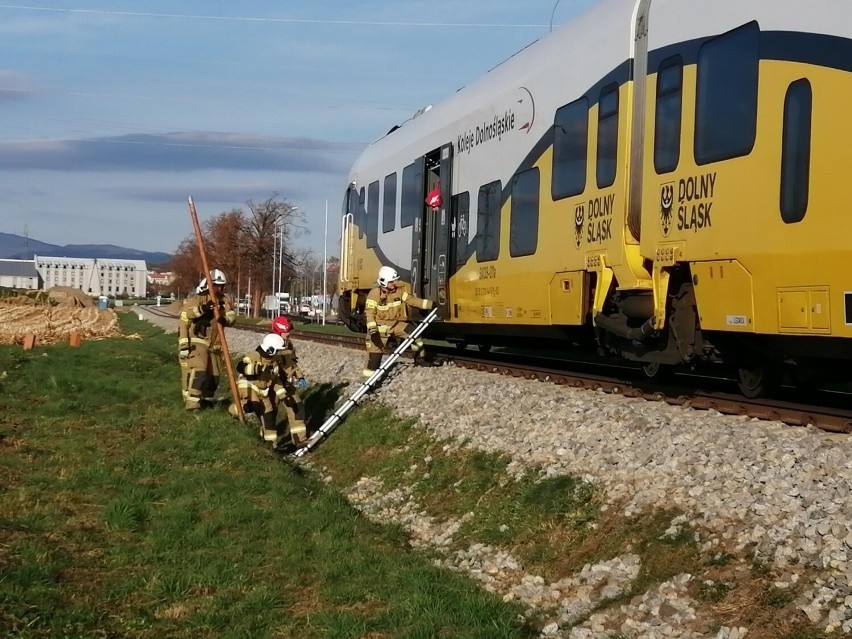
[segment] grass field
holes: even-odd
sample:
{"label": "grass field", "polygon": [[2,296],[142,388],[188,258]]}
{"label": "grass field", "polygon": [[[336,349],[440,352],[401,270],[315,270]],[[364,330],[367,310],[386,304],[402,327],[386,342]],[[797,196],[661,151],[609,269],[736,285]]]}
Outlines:
{"label": "grass field", "polygon": [[[632,551],[643,559],[639,578],[622,598],[600,602],[600,609],[615,607],[684,571],[697,576],[692,594],[712,614],[708,632],[724,625],[747,625],[750,638],[814,639],[825,636],[803,624],[793,602],[796,592],[774,589],[775,574],[763,563],[729,555],[702,556],[688,528],[676,535],[664,534],[676,512],[657,512],[625,519],[616,508],[604,509],[596,488],[574,477],[540,477],[534,469],[519,476],[509,472],[509,459],[461,448],[450,450],[375,403],[359,407],[310,459],[326,473],[324,479],[261,446],[252,430],[228,418],[223,411],[183,412],[178,385],[174,338],[126,313],[121,315],[125,338],[23,351],[17,347],[0,348],[0,638],[232,638],[492,639],[537,637],[543,619],[523,620],[521,608],[483,591],[468,578],[434,567],[431,556],[411,551],[408,534],[401,526],[372,524],[349,505],[341,493],[363,476],[377,477],[389,488],[411,486],[413,499],[439,521],[470,513],[454,538],[454,549],[485,542],[513,552],[530,572],[552,580],[573,574],[584,565]],[[312,386],[306,398],[309,416],[320,421],[338,397],[333,386]]]}
{"label": "grass field", "polygon": [[407,551],[406,536],[399,528],[375,526],[358,515],[336,491],[261,447],[247,428],[214,411],[189,416],[181,409],[173,338],[127,314],[122,317],[129,339],[86,342],[77,350],[63,345],[26,352],[12,347],[0,348],[0,457],[0,636],[5,638],[176,637],[528,637],[532,631],[517,620],[519,610],[479,590],[471,581],[433,567],[426,558]]}

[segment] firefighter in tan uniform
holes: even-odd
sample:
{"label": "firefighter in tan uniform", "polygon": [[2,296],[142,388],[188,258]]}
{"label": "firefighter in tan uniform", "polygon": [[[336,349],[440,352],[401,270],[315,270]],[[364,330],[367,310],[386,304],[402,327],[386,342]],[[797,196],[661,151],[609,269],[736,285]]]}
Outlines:
{"label": "firefighter in tan uniform", "polygon": [[299,367],[295,347],[289,336],[292,329],[292,324],[287,316],[279,316],[272,321],[272,331],[283,338],[286,347],[275,356],[277,362],[281,370],[287,393],[284,403],[287,414],[290,434],[293,445],[299,445],[307,439],[304,409],[304,405],[298,392],[307,388],[308,384],[303,370]]}
{"label": "firefighter in tan uniform", "polygon": [[[411,326],[408,320],[408,306],[425,310],[433,308],[433,301],[417,297],[410,293],[408,285],[399,281],[399,276],[395,269],[384,265],[379,271],[377,282],[379,286],[372,288],[367,297],[365,310],[368,338],[366,342],[368,357],[367,367],[363,371],[364,377],[370,377],[381,364],[382,354],[389,338],[393,337],[401,340],[407,338]],[[418,338],[413,342],[411,349],[415,354],[415,365],[431,365],[423,359],[424,351],[423,341]]]}
{"label": "firefighter in tan uniform", "polygon": [[[181,372],[181,388],[183,401],[186,403],[189,398],[188,388],[189,376],[189,367],[188,360],[190,353],[191,340],[190,333],[191,324],[188,319],[184,320],[181,314],[178,323],[178,355]],[[206,278],[203,278],[192,295],[188,296],[180,310],[182,310],[186,307],[188,302],[198,296],[207,294]]]}
{"label": "firefighter in tan uniform", "polygon": [[[283,353],[286,349],[286,340],[281,336],[273,333],[265,335],[257,349],[249,353],[238,363],[237,368],[239,375],[237,382],[238,392],[245,416],[255,416],[260,422],[260,436],[264,441],[273,442],[277,446],[290,434],[288,412],[279,410],[281,406],[286,405],[289,392],[287,388],[286,374],[281,365]],[[232,416],[238,417],[237,405],[231,405],[228,410]]]}
{"label": "firefighter in tan uniform", "polygon": [[[182,378],[181,386],[184,393],[185,409],[190,410],[200,409],[203,402],[212,403],[218,386],[221,371],[224,367],[222,349],[219,343],[218,331],[212,325],[214,321],[213,302],[209,299],[207,278],[204,278],[196,290],[197,294],[187,299],[182,308],[180,318],[179,342]],[[225,275],[220,269],[214,269],[211,274],[213,295],[217,301],[221,319],[224,326],[232,326],[237,316],[232,301],[224,295],[224,287],[227,282]]]}

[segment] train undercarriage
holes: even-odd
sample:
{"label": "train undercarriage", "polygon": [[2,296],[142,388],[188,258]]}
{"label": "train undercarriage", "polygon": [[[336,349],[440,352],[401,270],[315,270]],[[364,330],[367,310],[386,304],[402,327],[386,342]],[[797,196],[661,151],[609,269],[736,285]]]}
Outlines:
{"label": "train undercarriage", "polygon": [[[653,329],[653,300],[650,292],[613,292],[599,315],[582,326],[558,326],[463,324],[439,321],[430,330],[429,338],[450,342],[460,348],[476,348],[486,353],[494,347],[560,353],[567,359],[575,356],[607,363],[628,361],[634,363],[646,378],[655,382],[667,381],[678,371],[705,372],[733,377],[741,393],[750,398],[774,394],[782,384],[791,384],[799,389],[814,390],[833,384],[851,382],[852,374],[843,363],[852,357],[852,346],[841,339],[728,333],[701,330],[692,282],[685,271],[681,277],[673,278],[667,302],[667,319],[664,329]],[[353,332],[366,333],[364,306],[367,291],[361,291],[353,305],[351,290],[340,296],[339,318]]]}

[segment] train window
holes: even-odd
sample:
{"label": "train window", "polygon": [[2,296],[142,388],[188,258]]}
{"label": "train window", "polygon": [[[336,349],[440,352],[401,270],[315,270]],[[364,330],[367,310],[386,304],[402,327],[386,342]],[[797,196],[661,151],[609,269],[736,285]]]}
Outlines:
{"label": "train window", "polygon": [[800,79],[790,84],[785,98],[784,109],[781,167],[781,181],[780,204],[782,220],[786,223],[796,223],[803,219],[808,208],[811,135],[812,106],[813,98],[811,85],[807,79]]}
{"label": "train window", "polygon": [[654,141],[654,163],[657,174],[662,174],[672,172],[677,168],[679,161],[681,128],[682,122],[683,72],[683,61],[680,55],[664,59],[658,68],[657,77],[655,126]]}
{"label": "train window", "polygon": [[601,91],[599,102],[599,114],[597,144],[597,161],[596,176],[598,188],[605,188],[611,186],[614,182],[617,170],[618,116],[619,88],[617,84],[605,86]]}
{"label": "train window", "polygon": [[701,165],[726,159],[748,155],[754,146],[756,132],[759,64],[760,31],[756,22],[751,22],[703,44],[699,52],[697,70],[696,120],[695,131],[695,159],[697,164]]}
{"label": "train window", "polygon": [[457,268],[466,263],[469,256],[469,232],[470,224],[469,220],[470,206],[470,193],[466,191],[453,197],[456,212],[455,255],[455,264]]}
{"label": "train window", "polygon": [[476,249],[477,257],[477,262],[496,260],[499,256],[502,191],[502,182],[498,180],[480,187],[478,197]]}
{"label": "train window", "polygon": [[511,190],[510,237],[510,256],[515,257],[535,254],[537,246],[539,222],[539,191],[540,179],[538,167],[517,174],[513,177]]}
{"label": "train window", "polygon": [[422,174],[418,167],[418,163],[414,163],[403,168],[402,183],[401,206],[401,221],[400,226],[403,228],[411,226],[421,210],[423,205],[420,196],[422,189]]}
{"label": "train window", "polygon": [[588,99],[584,97],[557,109],[554,122],[553,161],[551,193],[554,200],[580,194],[585,190],[588,143]]}
{"label": "train window", "polygon": [[392,232],[395,228],[396,214],[396,195],[397,175],[395,171],[384,179],[382,226],[382,233]]}
{"label": "train window", "polygon": [[367,209],[366,222],[367,248],[373,248],[377,246],[378,242],[378,225],[379,203],[379,196],[380,186],[378,180],[371,183],[368,188]]}
{"label": "train window", "polygon": [[366,216],[365,201],[366,195],[364,187],[362,187],[359,192],[359,198],[357,210],[354,218],[359,230],[359,239],[363,238],[364,236],[366,221]]}

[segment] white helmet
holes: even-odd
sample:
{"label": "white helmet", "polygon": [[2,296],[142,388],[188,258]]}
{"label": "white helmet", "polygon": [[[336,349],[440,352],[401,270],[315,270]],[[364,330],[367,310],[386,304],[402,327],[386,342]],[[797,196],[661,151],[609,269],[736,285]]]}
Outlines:
{"label": "white helmet", "polygon": [[260,349],[265,354],[270,357],[276,354],[277,352],[285,349],[285,340],[279,335],[273,333],[271,334],[267,334],[262,340],[260,344]]}
{"label": "white helmet", "polygon": [[208,292],[207,278],[202,278],[198,285],[196,289],[196,294],[204,294]]}
{"label": "white helmet", "polygon": [[212,283],[218,285],[226,285],[227,281],[225,274],[221,270],[217,269],[213,269],[211,274],[212,276]]}
{"label": "white helmet", "polygon": [[399,280],[399,276],[396,270],[388,266],[382,266],[379,270],[377,281],[381,287],[385,287],[389,284],[398,280]]}

